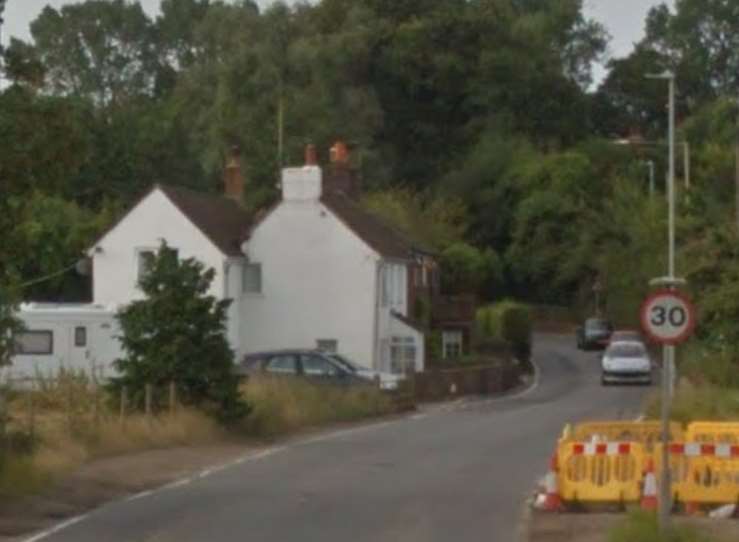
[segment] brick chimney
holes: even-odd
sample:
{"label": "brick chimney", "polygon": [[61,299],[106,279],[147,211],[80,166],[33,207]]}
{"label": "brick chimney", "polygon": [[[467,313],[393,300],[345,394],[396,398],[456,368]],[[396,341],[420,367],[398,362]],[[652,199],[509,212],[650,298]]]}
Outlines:
{"label": "brick chimney", "polygon": [[240,204],[243,203],[243,199],[245,188],[245,182],[241,167],[240,150],[238,146],[234,145],[230,150],[226,163],[224,174],[224,195]]}
{"label": "brick chimney", "polygon": [[342,141],[337,141],[330,149],[330,163],[324,184],[324,191],[328,192],[341,193],[349,197],[354,198],[359,197],[361,189],[361,181],[358,170],[351,163],[351,157],[348,145]]}
{"label": "brick chimney", "polygon": [[311,144],[308,144],[305,149],[305,166],[317,166],[318,164],[317,150],[315,145]]}

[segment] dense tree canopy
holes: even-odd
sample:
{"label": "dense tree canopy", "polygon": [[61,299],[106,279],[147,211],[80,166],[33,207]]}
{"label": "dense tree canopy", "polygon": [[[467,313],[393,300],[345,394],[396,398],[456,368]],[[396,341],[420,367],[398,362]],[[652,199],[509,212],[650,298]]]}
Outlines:
{"label": "dense tree canopy", "polygon": [[[591,88],[593,62],[603,58],[608,38],[602,26],[584,17],[582,0],[328,0],[290,5],[276,3],[261,12],[254,1],[163,0],[160,15],[152,21],[135,2],[90,0],[44,10],[33,24],[30,42],[13,40],[3,55],[7,87],[0,92],[0,227],[7,234],[0,250],[3,282],[19,285],[68,266],[107,223],[155,181],[217,191],[226,149],[239,144],[248,179],[247,204],[258,208],[273,199],[280,166],[300,162],[304,144],[315,142],[325,163],[329,146],[338,138],[350,142],[367,192],[363,204],[435,249],[445,263],[453,288],[521,296],[531,300],[588,305],[594,280],[606,283],[606,296],[614,313],[627,320],[648,276],[659,271],[664,242],[663,181],[666,167],[664,147],[666,88],[662,81],[645,81],[644,74],[672,68],[677,73],[680,138],[691,142],[694,191],[680,194],[680,261],[700,265],[689,271],[712,292],[720,292],[735,274],[733,255],[698,240],[726,228],[732,214],[739,62],[739,5],[731,0],[677,0],[674,10],[653,8],[646,21],[647,34],[628,57],[609,61],[607,74],[596,90]],[[25,291],[26,297],[57,299],[82,296],[79,277],[63,276]],[[649,148],[612,146],[610,139],[637,133],[654,142]],[[648,198],[646,160],[653,163],[658,193]],[[735,310],[720,304],[718,294],[709,296],[716,319]],[[693,254],[709,249],[725,255],[712,263]]]}

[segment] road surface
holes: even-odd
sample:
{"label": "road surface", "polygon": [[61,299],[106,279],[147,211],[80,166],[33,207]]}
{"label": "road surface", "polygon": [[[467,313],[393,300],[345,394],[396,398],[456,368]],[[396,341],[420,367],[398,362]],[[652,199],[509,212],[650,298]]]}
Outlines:
{"label": "road surface", "polygon": [[539,368],[538,386],[521,395],[497,400],[482,400],[432,407],[409,417],[360,426],[284,443],[207,476],[109,505],[68,523],[56,532],[43,533],[29,540],[56,542],[394,542],[473,541],[513,542],[516,538],[522,504],[546,469],[556,439],[565,422],[601,418],[631,419],[638,415],[646,388],[600,387],[597,354],[575,351],[573,337],[538,335],[533,356]]}

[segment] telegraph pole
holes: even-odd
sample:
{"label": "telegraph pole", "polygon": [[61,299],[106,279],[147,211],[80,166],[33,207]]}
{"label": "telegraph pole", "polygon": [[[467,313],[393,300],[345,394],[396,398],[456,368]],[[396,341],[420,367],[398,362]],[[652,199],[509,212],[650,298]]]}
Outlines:
{"label": "telegraph pole", "polygon": [[735,166],[736,170],[735,177],[735,190],[736,206],[735,210],[736,216],[736,225],[739,230],[739,96],[737,99],[736,127],[736,139],[735,143],[736,149]]}

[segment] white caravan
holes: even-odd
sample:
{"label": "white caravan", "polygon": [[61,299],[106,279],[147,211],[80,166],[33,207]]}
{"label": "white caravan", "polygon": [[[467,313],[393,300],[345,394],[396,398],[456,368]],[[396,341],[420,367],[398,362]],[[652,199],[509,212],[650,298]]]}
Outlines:
{"label": "white caravan", "polygon": [[62,304],[29,303],[21,305],[18,315],[26,330],[16,335],[16,349],[11,365],[2,369],[3,380],[20,381],[37,377],[54,377],[61,369],[87,373],[101,379],[108,378],[116,373],[113,363],[122,353],[118,337],[120,333],[113,308],[98,305],[82,304]]}

